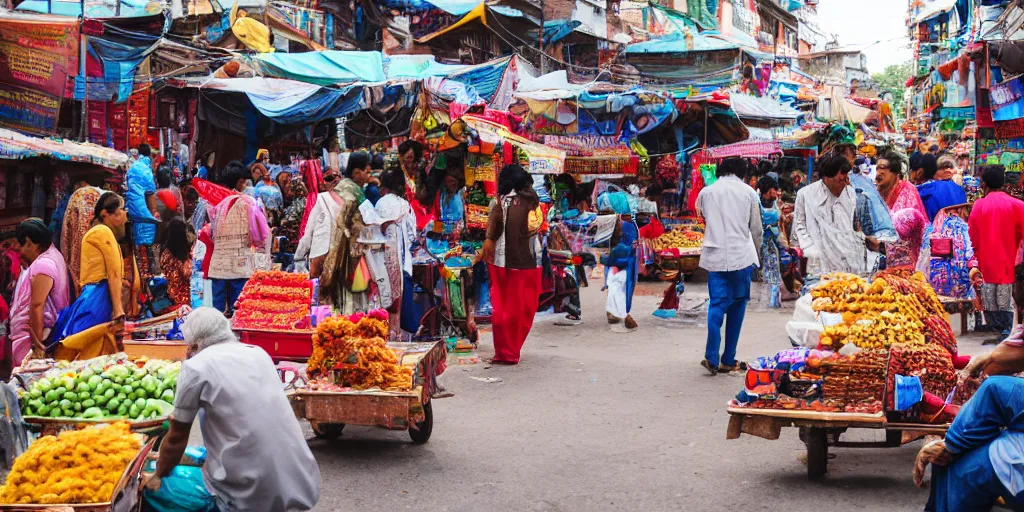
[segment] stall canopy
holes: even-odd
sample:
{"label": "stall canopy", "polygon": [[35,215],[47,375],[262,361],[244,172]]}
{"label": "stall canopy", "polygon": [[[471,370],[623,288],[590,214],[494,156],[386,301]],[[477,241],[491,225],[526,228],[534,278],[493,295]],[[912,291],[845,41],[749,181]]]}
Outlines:
{"label": "stall canopy", "polygon": [[280,124],[313,123],[328,119],[344,116],[365,108],[364,86],[352,85],[339,88],[330,88],[291,80],[271,78],[244,78],[214,79],[190,84],[205,91],[244,93],[255,108],[263,115]]}
{"label": "stall canopy", "polygon": [[60,139],[40,138],[28,136],[12,130],[0,128],[0,159],[21,159],[35,157],[51,157],[59,160],[89,163],[110,169],[117,169],[126,166],[128,162],[128,156],[111,148],[88,143],[80,143]]}
{"label": "stall canopy", "polygon": [[333,50],[317,52],[295,53],[260,53],[253,56],[252,64],[266,77],[290,79],[317,85],[349,84],[355,82],[380,82],[386,79],[382,53],[374,51],[350,51]]}
{"label": "stall canopy", "polygon": [[467,125],[478,133],[482,141],[492,146],[501,143],[510,143],[519,148],[525,153],[528,159],[528,172],[532,174],[561,174],[564,170],[565,152],[518,136],[510,132],[506,127],[488,120],[470,115],[466,115],[461,118]]}
{"label": "stall canopy", "polygon": [[755,142],[742,142],[714,147],[707,150],[708,154],[711,158],[720,159],[731,157],[764,158],[774,155],[782,154],[781,145],[776,141],[757,141]]}
{"label": "stall canopy", "polygon": [[446,76],[464,71],[468,66],[443,64],[438,63],[433,55],[394,55],[385,57],[384,63],[387,79],[391,80],[398,79],[423,79],[429,77]]}
{"label": "stall canopy", "polygon": [[82,13],[82,5],[86,5],[86,18],[94,18],[135,17],[152,15],[161,13],[165,5],[160,2],[153,2],[149,0],[120,0],[120,6],[119,10],[116,2],[112,1],[102,2],[82,2],[78,0],[26,0],[17,6],[15,10],[75,17],[80,17]]}
{"label": "stall canopy", "polygon": [[700,34],[690,34],[693,40],[692,45],[688,44],[685,35],[675,32],[658,39],[627,45],[626,54],[635,54],[656,53],[660,54],[697,52],[721,50],[733,50],[739,48],[735,44],[715,38],[707,37]]}
{"label": "stall canopy", "polygon": [[731,107],[738,117],[742,119],[750,119],[774,121],[794,121],[802,116],[802,112],[781,103],[777,100],[766,97],[759,97],[743,94],[730,94]]}
{"label": "stall canopy", "polygon": [[929,1],[925,1],[923,7],[911,23],[911,25],[916,25],[935,17],[948,12],[955,8],[958,0],[931,0]]}

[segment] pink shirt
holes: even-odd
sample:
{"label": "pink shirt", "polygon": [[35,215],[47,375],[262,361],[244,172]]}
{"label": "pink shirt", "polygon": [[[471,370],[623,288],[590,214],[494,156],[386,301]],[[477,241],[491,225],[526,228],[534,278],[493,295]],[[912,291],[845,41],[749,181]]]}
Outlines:
{"label": "pink shirt", "polygon": [[990,284],[1014,284],[1014,266],[1021,243],[1024,238],[1024,203],[1003,192],[992,192],[974,203],[969,218],[969,234],[976,258],[985,283]]}
{"label": "pink shirt", "polygon": [[53,286],[44,306],[43,321],[44,330],[55,326],[59,313],[68,306],[69,299],[67,269],[62,255],[52,246],[44,252],[19,276],[14,296],[10,320],[10,337],[12,342],[13,362],[15,366],[19,366],[31,348],[31,337],[29,333],[29,311],[31,300],[31,281],[34,276],[41,275],[49,276],[53,281]]}

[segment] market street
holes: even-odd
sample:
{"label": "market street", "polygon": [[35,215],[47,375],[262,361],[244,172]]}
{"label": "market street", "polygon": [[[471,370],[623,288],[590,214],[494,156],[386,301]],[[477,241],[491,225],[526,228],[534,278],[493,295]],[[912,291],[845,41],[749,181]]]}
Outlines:
{"label": "market street", "polygon": [[[700,367],[706,332],[702,327],[679,327],[651,316],[665,284],[641,283],[632,309],[640,329],[629,335],[609,332],[603,310],[605,296],[595,280],[583,293],[584,325],[575,328],[554,326],[551,317],[538,321],[529,337],[520,366],[451,365],[442,380],[455,397],[436,401],[433,438],[423,447],[411,444],[406,433],[358,427],[347,428],[342,438],[332,442],[315,439],[303,421],[324,479],[318,510],[547,511],[785,510],[794,512],[823,510],[902,511],[922,510],[928,491],[914,487],[910,471],[920,442],[898,449],[837,449],[824,481],[808,482],[796,429],[783,429],[780,440],[770,441],[746,435],[726,442],[726,403],[743,385],[739,376],[710,376]],[[791,311],[761,312],[752,303],[740,342],[739,357],[746,360],[789,347],[783,329]],[[703,282],[687,285],[687,296],[707,294]],[[982,349],[975,339],[960,343],[962,352],[975,353]],[[881,431],[861,431],[859,439],[883,440]],[[482,360],[491,354],[488,334],[480,344]]]}

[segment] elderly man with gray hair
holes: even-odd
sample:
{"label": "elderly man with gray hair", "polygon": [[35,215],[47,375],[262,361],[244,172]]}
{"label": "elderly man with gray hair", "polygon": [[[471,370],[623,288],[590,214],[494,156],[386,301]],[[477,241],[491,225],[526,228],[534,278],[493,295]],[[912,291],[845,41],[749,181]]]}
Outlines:
{"label": "elderly man with gray hair", "polygon": [[188,357],[180,371],[169,432],[162,443],[155,473],[147,483],[148,489],[159,490],[162,481],[181,460],[187,445],[193,421],[199,416],[202,435],[208,454],[203,469],[205,484],[215,498],[220,512],[257,510],[286,512],[313,509],[319,498],[321,474],[289,404],[272,361],[263,349],[238,342],[223,314],[214,308],[200,307],[189,314],[182,328],[188,348]]}

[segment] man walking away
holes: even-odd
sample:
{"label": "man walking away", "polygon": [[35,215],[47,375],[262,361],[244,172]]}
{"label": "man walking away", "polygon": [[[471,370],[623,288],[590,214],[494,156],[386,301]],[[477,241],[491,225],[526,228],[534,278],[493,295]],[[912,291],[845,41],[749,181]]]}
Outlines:
{"label": "man walking away", "polygon": [[[996,343],[1008,337],[1014,320],[1012,295],[1015,278],[1015,263],[1024,235],[1024,202],[1014,198],[1002,191],[1005,179],[1003,166],[994,165],[984,168],[982,175],[984,197],[975,202],[968,220],[969,233],[984,283],[982,287],[982,301],[987,321],[1001,333],[1000,339],[988,340]],[[1017,328],[1014,333],[1019,340],[1021,329]]]}
{"label": "man walking away", "polygon": [[[743,181],[747,171],[747,163],[739,158],[727,158],[719,165],[717,171],[718,180],[701,191],[696,201],[698,212],[705,218],[705,236],[699,265],[709,272],[708,284],[710,300],[707,343],[705,357],[701,364],[713,375],[737,370],[738,366],[735,358],[738,340],[750,294],[751,272],[758,263],[757,247],[762,244],[762,226],[758,194]],[[721,330],[724,320],[726,324],[725,348],[720,360]]]}

